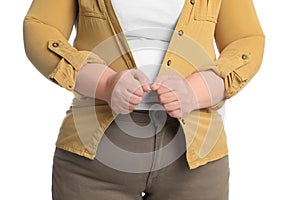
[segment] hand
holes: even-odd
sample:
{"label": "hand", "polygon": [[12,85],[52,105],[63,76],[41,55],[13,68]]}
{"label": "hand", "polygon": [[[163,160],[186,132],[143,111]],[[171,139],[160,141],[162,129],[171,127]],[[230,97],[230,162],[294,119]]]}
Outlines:
{"label": "hand", "polygon": [[90,97],[107,101],[113,110],[118,113],[125,114],[131,112],[142,100],[143,93],[151,90],[147,76],[141,71],[136,69],[127,70],[120,72],[116,72],[109,67],[103,64],[95,63],[88,63],[81,68],[78,73],[76,77],[75,91],[82,95]]}
{"label": "hand", "polygon": [[171,117],[177,118],[185,116],[189,114],[193,110],[199,108],[198,103],[195,95],[194,94],[193,90],[187,81],[183,78],[178,75],[166,74],[159,76],[155,79],[151,89],[157,92],[160,102]]}
{"label": "hand", "polygon": [[127,70],[112,74],[106,79],[105,84],[106,100],[110,106],[116,113],[125,114],[132,112],[142,101],[142,97],[145,91],[150,93],[151,89],[149,85],[149,80],[145,74],[141,71],[136,69],[130,69],[132,70]]}

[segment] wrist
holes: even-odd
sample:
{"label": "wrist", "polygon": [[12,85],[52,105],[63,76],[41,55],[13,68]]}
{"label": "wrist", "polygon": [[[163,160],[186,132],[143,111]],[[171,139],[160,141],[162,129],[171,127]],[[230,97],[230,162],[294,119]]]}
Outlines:
{"label": "wrist", "polygon": [[196,102],[196,109],[199,109],[208,107],[212,105],[212,100],[209,88],[208,87],[205,80],[202,75],[201,72],[199,72],[191,75],[186,78],[187,83],[188,83],[191,88],[193,92],[193,96]]}
{"label": "wrist", "polygon": [[117,73],[109,67],[107,66],[103,73],[102,73],[99,81],[98,84],[96,92],[96,96],[98,99],[102,99],[108,102],[111,96],[112,88],[111,90],[113,83],[113,78]]}
{"label": "wrist", "polygon": [[206,71],[202,71],[191,75],[187,78],[187,81],[192,89],[193,89],[195,95],[199,106],[199,109],[204,108],[210,107],[217,104],[218,103],[223,100],[224,100],[225,95],[224,90],[224,83],[222,78],[218,76],[215,72],[214,72],[210,70]]}

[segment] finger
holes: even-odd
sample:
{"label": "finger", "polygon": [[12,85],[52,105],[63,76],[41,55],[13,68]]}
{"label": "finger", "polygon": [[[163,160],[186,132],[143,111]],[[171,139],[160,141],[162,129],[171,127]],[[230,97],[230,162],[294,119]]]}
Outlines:
{"label": "finger", "polygon": [[131,111],[136,107],[142,102],[142,97],[140,96],[135,95],[126,91],[126,94],[125,92],[123,98],[118,101],[123,104],[122,105],[123,110],[129,110]]}
{"label": "finger", "polygon": [[122,108],[123,109],[120,109],[116,111],[114,111],[120,114],[127,114],[131,112],[130,109],[126,109]]}
{"label": "finger", "polygon": [[154,91],[156,91],[160,88],[161,84],[160,82],[155,82],[151,85],[151,89]]}
{"label": "finger", "polygon": [[155,91],[158,90],[164,81],[168,80],[168,75],[166,74],[161,75],[157,76],[153,82],[152,86],[151,84],[151,89]]}
{"label": "finger", "polygon": [[169,92],[162,94],[158,95],[159,101],[163,104],[169,103],[175,101],[177,101],[178,100],[176,96],[173,92]]}
{"label": "finger", "polygon": [[166,111],[171,112],[176,110],[180,110],[181,109],[180,104],[178,101],[174,101],[163,105],[166,110]]}
{"label": "finger", "polygon": [[118,91],[114,90],[111,97],[110,105],[115,112],[120,113],[124,113],[120,111],[123,110],[125,106],[123,105],[128,105],[130,93],[126,91],[125,92],[121,92],[121,93]]}
{"label": "finger", "polygon": [[141,85],[143,90],[146,92],[150,92],[151,90],[149,80],[148,78],[142,71],[138,70],[131,70],[131,73],[135,79],[139,81],[140,85]]}
{"label": "finger", "polygon": [[169,116],[173,117],[174,118],[180,118],[181,117],[181,113],[182,113],[180,109],[176,110],[168,112],[167,112]]}
{"label": "finger", "polygon": [[137,105],[141,103],[142,101],[142,97],[135,95],[131,95],[129,102],[130,104]]}
{"label": "finger", "polygon": [[142,97],[144,93],[144,91],[142,87],[139,87],[133,91],[132,94],[136,95],[140,97]]}
{"label": "finger", "polygon": [[130,113],[131,112],[137,107],[137,105],[131,104],[129,104],[129,105],[128,109]]}
{"label": "finger", "polygon": [[141,86],[139,81],[135,79],[133,79],[130,84],[127,88],[127,90],[130,94],[134,94],[141,97],[143,96],[144,92],[143,88]]}
{"label": "finger", "polygon": [[127,109],[129,104],[137,105],[141,103],[142,101],[142,97],[140,96],[138,96],[130,92],[127,91],[122,94],[119,99],[115,99],[115,102],[120,103],[123,107]]}
{"label": "finger", "polygon": [[135,105],[127,103],[128,104],[119,105],[121,106],[117,107],[117,113],[123,114],[127,114],[133,111],[137,106],[138,105]]}
{"label": "finger", "polygon": [[157,91],[156,89],[157,94],[160,95],[171,92],[175,91],[174,90],[163,83],[158,89]]}

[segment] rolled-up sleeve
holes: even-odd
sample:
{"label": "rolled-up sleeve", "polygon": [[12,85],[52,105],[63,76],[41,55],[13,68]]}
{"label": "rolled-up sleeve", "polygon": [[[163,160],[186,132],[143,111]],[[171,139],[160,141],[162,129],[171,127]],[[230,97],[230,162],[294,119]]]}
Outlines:
{"label": "rolled-up sleeve", "polygon": [[258,20],[252,0],[223,0],[221,6],[216,27],[215,37],[217,46],[220,53],[220,55],[216,62],[217,67],[216,71],[224,79],[225,93],[226,98],[230,98],[240,91],[252,78],[260,68],[262,61],[264,49],[265,37]]}
{"label": "rolled-up sleeve", "polygon": [[32,63],[45,77],[68,90],[74,91],[76,75],[79,69],[88,62],[95,62],[105,64],[105,61],[92,52],[86,51],[80,51],[72,46],[68,41],[77,17],[77,10],[78,8],[77,1],[73,0],[34,0],[24,20],[23,27],[24,44],[26,55]]}

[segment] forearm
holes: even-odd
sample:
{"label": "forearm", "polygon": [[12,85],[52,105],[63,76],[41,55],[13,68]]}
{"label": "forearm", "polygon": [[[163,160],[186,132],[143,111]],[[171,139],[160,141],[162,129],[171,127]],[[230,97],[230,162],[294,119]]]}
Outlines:
{"label": "forearm", "polygon": [[107,101],[108,101],[110,95],[108,90],[106,89],[107,87],[107,82],[109,77],[117,73],[109,67],[103,64],[93,63],[89,63],[85,65],[78,71],[76,79],[75,88],[74,90],[82,95]]}
{"label": "forearm", "polygon": [[197,102],[198,108],[199,109],[210,107],[215,105],[224,99],[225,95],[224,94],[224,84],[223,79],[219,77],[216,73],[210,70],[206,71],[202,71],[191,75],[186,79],[192,89]]}

